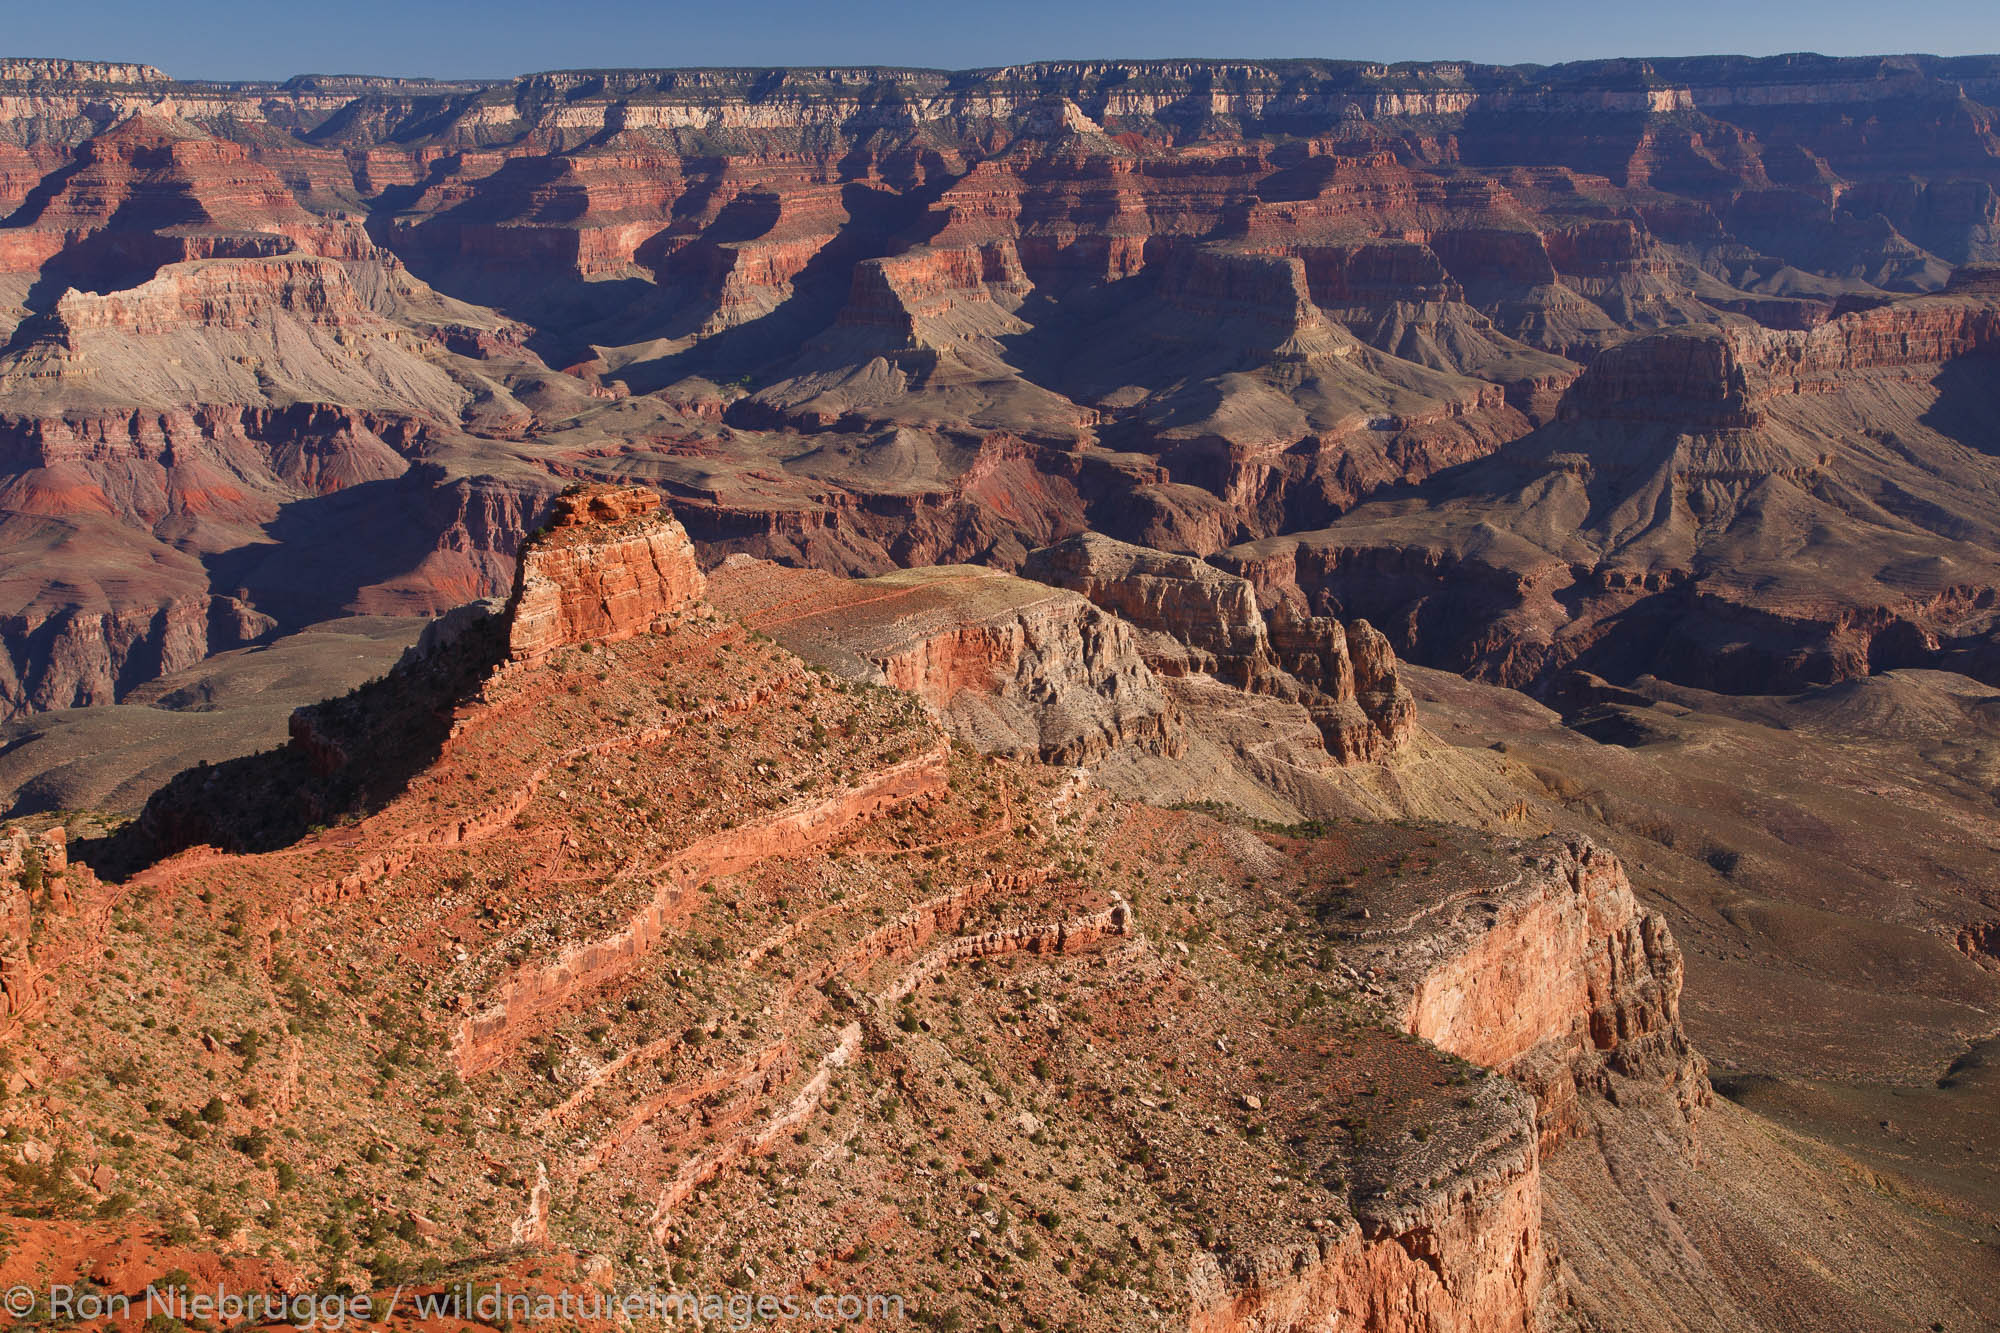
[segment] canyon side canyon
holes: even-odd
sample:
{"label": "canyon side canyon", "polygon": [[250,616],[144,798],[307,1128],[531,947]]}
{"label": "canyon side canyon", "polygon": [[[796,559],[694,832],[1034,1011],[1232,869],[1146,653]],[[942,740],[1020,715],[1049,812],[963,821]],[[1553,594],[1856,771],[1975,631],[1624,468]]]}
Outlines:
{"label": "canyon side canyon", "polygon": [[[972,71],[866,68],[563,71],[481,82],[315,74],[279,83],[189,83],[145,64],[0,58],[0,1286],[446,1292],[468,1281],[529,1291],[899,1296],[862,1326],[1223,1333],[1985,1329],[2000,1318],[2000,58],[1790,56],[1502,66],[1298,61],[1061,62]],[[481,1333],[502,1319],[404,1312],[387,1327]]]}

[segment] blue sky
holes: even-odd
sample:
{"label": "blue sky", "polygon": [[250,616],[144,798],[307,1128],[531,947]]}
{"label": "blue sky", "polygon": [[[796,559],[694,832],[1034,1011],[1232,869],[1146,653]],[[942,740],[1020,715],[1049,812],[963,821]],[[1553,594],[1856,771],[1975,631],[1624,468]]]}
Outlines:
{"label": "blue sky", "polygon": [[1377,60],[1438,59],[1544,63],[1603,56],[1814,51],[1830,54],[2000,52],[2000,0],[1816,0],[1403,0],[1277,0],[1255,5],[1213,0],[1059,0],[971,1],[712,0],[698,4],[605,0],[558,4],[508,0],[326,0],[319,4],[241,0],[0,0],[0,53],[149,61],[182,78],[271,78],[309,71],[492,77],[549,68],[726,64],[909,64],[958,68],[1054,58],[1208,56],[1249,57],[1308,56]]}

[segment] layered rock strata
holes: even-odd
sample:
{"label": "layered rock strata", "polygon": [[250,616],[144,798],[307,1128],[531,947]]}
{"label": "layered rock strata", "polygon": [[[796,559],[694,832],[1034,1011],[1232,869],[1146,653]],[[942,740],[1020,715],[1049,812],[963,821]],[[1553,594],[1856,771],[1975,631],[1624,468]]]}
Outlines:
{"label": "layered rock strata", "polygon": [[[1334,588],[1303,588],[1313,611],[1371,620],[1405,652],[1539,684],[1572,662],[1626,677],[1633,643],[1669,635],[1707,683],[1755,690],[1936,652],[1991,628],[1952,608],[2000,585],[1984,555],[1961,570],[1947,548],[1993,549],[1979,487],[1942,492],[1926,476],[1984,468],[1978,376],[1953,370],[1991,330],[1977,266],[2000,258],[1989,59],[1782,57],[1505,68],[1451,63],[1057,62],[990,70],[636,70],[484,81],[309,77],[278,84],[178,83],[143,65],[20,59],[0,81],[0,455],[0,541],[23,555],[5,593],[0,712],[102,702],[245,637],[190,628],[220,598],[288,631],[348,611],[425,614],[509,587],[513,550],[554,477],[664,486],[708,560],[737,551],[851,573],[959,561],[1014,568],[1029,550],[1085,529],[1201,555],[1324,528],[1409,484],[1476,489],[1483,516],[1518,494],[1528,512],[1491,525],[1544,548],[1528,570],[1471,522],[1392,544],[1370,531]],[[1695,560],[1680,547],[1758,528],[1784,550],[1800,515],[1877,549],[1791,565],[1891,573],[1787,599],[1773,626],[1727,589],[1619,614],[1700,568],[1756,563],[1755,549]],[[1430,593],[1429,622],[1403,629],[1409,564],[1427,553],[1500,582],[1496,605]],[[1638,452],[1610,447],[1632,420],[1696,433],[1681,464],[1611,484]],[[366,562],[343,560],[340,539],[359,505],[399,511]],[[70,541],[115,554],[82,580],[48,552]],[[1345,709],[1325,719],[1338,751],[1371,745]],[[451,497],[501,516],[490,534],[460,530]],[[1570,502],[1586,471],[1622,496],[1609,506]],[[1523,489],[1512,452],[1524,439],[1550,463]],[[1729,521],[1759,484],[1782,494]]]}
{"label": "layered rock strata", "polygon": [[1077,592],[1149,632],[1143,643],[1152,666],[1168,674],[1208,673],[1246,690],[1296,701],[1309,711],[1330,755],[1344,763],[1376,762],[1407,746],[1415,729],[1415,701],[1396,675],[1394,653],[1385,638],[1364,620],[1348,624],[1304,611],[1293,601],[1278,601],[1266,614],[1251,583],[1190,556],[1161,553],[1091,533],[1033,552],[1022,568],[1026,576]]}
{"label": "layered rock strata", "polygon": [[911,691],[936,710],[953,732],[983,751],[1067,765],[1089,764],[1124,746],[1152,756],[1177,757],[1186,747],[1181,716],[1142,657],[1137,630],[1079,596],[991,570],[967,566],[932,567],[850,582],[735,556],[725,561],[709,578],[714,605],[805,657],[848,677]]}
{"label": "layered rock strata", "polygon": [[1657,1084],[1670,1092],[1680,1106],[1690,1147],[1699,1113],[1711,1100],[1705,1062],[1689,1043],[1678,1011],[1685,965],[1662,916],[1639,905],[1617,856],[1585,840],[1553,840],[1524,848],[1511,876],[1501,881],[1485,877],[1454,885],[1419,879],[1413,893],[1370,902],[1369,921],[1358,930],[1363,960],[1411,1032],[1480,1065],[1506,1073],[1535,1094],[1541,1145],[1548,1152],[1581,1128],[1578,1097],[1610,1092],[1610,1074]]}
{"label": "layered rock strata", "polygon": [[516,660],[533,659],[565,646],[625,639],[649,631],[661,617],[701,600],[705,582],[684,529],[660,508],[660,496],[644,487],[599,486],[570,489],[557,497],[547,528],[523,547],[509,609],[509,651]]}
{"label": "layered rock strata", "polygon": [[1968,270],[1938,294],[1846,311],[1802,331],[1737,326],[1647,334],[1603,350],[1565,395],[1556,419],[1446,484],[1364,503],[1326,527],[1236,545],[1211,559],[1252,582],[1266,601],[1303,598],[1371,617],[1410,659],[1543,693],[1577,670],[1622,682],[1647,673],[1726,693],[1794,692],[1900,667],[1944,666],[1989,677],[1997,593],[1986,544],[2000,533],[2000,509],[1946,478],[1979,474],[1988,451],[1979,407],[2000,338],[1990,276]]}

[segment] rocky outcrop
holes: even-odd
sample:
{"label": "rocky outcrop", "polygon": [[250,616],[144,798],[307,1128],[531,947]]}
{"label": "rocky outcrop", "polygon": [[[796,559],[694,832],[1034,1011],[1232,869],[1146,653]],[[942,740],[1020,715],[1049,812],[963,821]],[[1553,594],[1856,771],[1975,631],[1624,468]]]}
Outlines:
{"label": "rocky outcrop", "polygon": [[66,830],[60,826],[34,831],[17,826],[0,829],[0,1036],[44,1010],[57,988],[50,977],[69,959],[86,950],[101,947],[110,897],[89,866],[70,861]]}
{"label": "rocky outcrop", "polygon": [[1083,602],[1051,599],[948,629],[896,648],[879,649],[878,667],[886,684],[914,692],[937,708],[954,731],[984,750],[1067,765],[1085,764],[1127,744],[1157,755],[1175,756],[1183,749],[1180,718],[1142,660],[1130,627]]}
{"label": "rocky outcrop", "polygon": [[1506,1333],[1537,1328],[1549,1266],[1543,1238],[1540,1166],[1528,1099],[1517,1090],[1496,1084],[1483,1090],[1449,1136],[1414,1156],[1430,1161],[1402,1160],[1370,1182],[1381,1192],[1361,1201],[1354,1217],[1308,1240],[1236,1254],[1197,1256],[1190,1278],[1194,1333],[1252,1333],[1257,1330],[1364,1329],[1381,1333]]}
{"label": "rocky outcrop", "polygon": [[0,843],[0,1031],[4,1031],[41,1001],[43,990],[42,976],[30,951],[35,913],[48,892],[48,876],[61,873],[64,846],[59,829],[53,837],[34,838],[22,829],[9,829]]}
{"label": "rocky outcrop", "polygon": [[1031,553],[1022,568],[1023,576],[1072,590],[1144,630],[1163,635],[1183,648],[1189,668],[1216,674],[1246,687],[1258,669],[1272,666],[1266,630],[1252,585],[1197,559],[1120,542],[1092,532]]}
{"label": "rocky outcrop", "polygon": [[[1397,676],[1393,651],[1386,638],[1363,619],[1344,625],[1336,618],[1306,614],[1287,601],[1274,607],[1269,618],[1269,644],[1286,676],[1306,686],[1297,696],[1321,731],[1330,755],[1344,762],[1377,762],[1407,746],[1416,729],[1415,699]],[[1265,692],[1290,696],[1282,675]]]}
{"label": "rocky outcrop", "polygon": [[1607,1092],[1609,1074],[1661,1084],[1679,1101],[1691,1144],[1694,1122],[1710,1100],[1705,1061],[1693,1049],[1680,1022],[1683,958],[1662,917],[1638,904],[1619,859],[1588,841],[1551,840],[1522,849],[1512,876],[1498,882],[1484,875],[1442,884],[1433,879],[1370,906],[1370,924],[1359,933],[1372,946],[1365,956],[1383,977],[1409,1031],[1475,1063],[1506,1073],[1534,1092],[1542,1147],[1548,1151],[1579,1128],[1578,1099],[1583,1092]]}
{"label": "rocky outcrop", "polygon": [[2000,308],[1991,300],[2000,290],[1991,271],[1960,270],[1940,296],[1885,304],[1845,314],[1808,330],[1734,329],[1729,334],[1732,351],[1743,372],[1751,403],[1775,397],[1837,393],[1843,377],[1870,371],[1906,372],[1914,382],[1926,381],[1943,365],[2000,348]]}
{"label": "rocky outcrop", "polygon": [[1304,611],[1296,601],[1280,600],[1264,613],[1252,583],[1192,557],[1149,550],[1092,533],[1032,553],[1022,569],[1026,576],[1074,590],[1149,632],[1140,642],[1154,668],[1170,674],[1204,672],[1250,691],[1290,699],[1305,707],[1320,730],[1329,755],[1344,763],[1376,762],[1407,746],[1415,730],[1415,701],[1396,675],[1394,654],[1385,637],[1362,620],[1348,624]]}
{"label": "rocky outcrop", "polygon": [[1593,415],[1629,419],[1685,420],[1709,429],[1740,428],[1754,423],[1745,401],[1745,376],[1725,334],[1681,331],[1648,336],[1622,343],[1601,353],[1564,399],[1563,411],[1572,416]]}
{"label": "rocky outcrop", "polygon": [[280,311],[322,328],[339,329],[378,323],[363,308],[345,268],[335,260],[305,256],[259,261],[218,260],[187,269],[173,268],[134,288],[102,295],[69,290],[56,302],[50,330],[66,349],[74,351],[94,333],[110,332],[154,337],[186,329],[239,330],[261,324]]}
{"label": "rocky outcrop", "polygon": [[1691,1148],[1694,1120],[1710,1099],[1703,1064],[1679,1026],[1680,956],[1658,916],[1638,907],[1616,858],[1589,843],[1548,840],[1371,892],[1350,916],[1365,924],[1348,933],[1361,991],[1397,1009],[1409,1032],[1509,1078],[1475,1081],[1455,1120],[1432,1128],[1421,1147],[1363,1157],[1351,1181],[1354,1221],[1304,1243],[1203,1258],[1194,1266],[1195,1328],[1220,1330],[1349,1327],[1401,1331],[1535,1329],[1564,1303],[1564,1282],[1550,1260],[1543,1234],[1544,1159],[1587,1123],[1603,1128],[1612,1112],[1585,1114],[1578,1096],[1614,1094],[1612,1075],[1656,1085],[1678,1100],[1677,1131]]}
{"label": "rocky outcrop", "polygon": [[1181,717],[1144,660],[1134,627],[1074,594],[975,566],[946,566],[906,571],[862,581],[844,581],[736,556],[724,562],[711,577],[711,596],[719,610],[771,635],[786,647],[843,675],[912,691],[925,701],[956,735],[985,752],[1067,765],[1089,764],[1122,747],[1158,756],[1177,756],[1185,746]]}
{"label": "rocky outcrop", "polygon": [[565,646],[623,639],[647,632],[661,617],[701,601],[705,582],[684,529],[661,508],[658,494],[642,487],[586,486],[558,495],[548,526],[523,546],[509,609],[509,652],[515,660],[533,659]]}
{"label": "rocky outcrop", "polygon": [[1711,1099],[1702,1058],[1692,1050],[1680,1025],[1681,956],[1659,916],[1638,906],[1617,858],[1586,841],[1502,845],[1360,893],[1348,904],[1345,959],[1361,994],[1388,1007],[1410,1033],[1507,1078],[1474,1080],[1456,1118],[1430,1128],[1421,1146],[1363,1156],[1350,1183],[1354,1222],[1325,1228],[1312,1242],[1201,1259],[1195,1266],[1196,1328],[1224,1330],[1335,1327],[1427,1331],[1536,1328],[1563,1303],[1564,1282],[1550,1260],[1543,1233],[1544,1165],[1567,1138],[1616,1116],[1617,1080],[1640,1080],[1672,1111],[1673,1128],[1693,1161],[1695,1122]]}

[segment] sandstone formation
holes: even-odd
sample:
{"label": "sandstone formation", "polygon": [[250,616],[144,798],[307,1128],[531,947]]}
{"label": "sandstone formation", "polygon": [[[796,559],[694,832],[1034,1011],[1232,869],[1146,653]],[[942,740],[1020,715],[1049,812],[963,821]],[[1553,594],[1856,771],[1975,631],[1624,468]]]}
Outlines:
{"label": "sandstone formation", "polygon": [[[0,1107],[18,1154],[9,1224],[57,1278],[88,1268],[118,1289],[156,1274],[107,1267],[109,1254],[150,1255],[163,1226],[194,1263],[234,1262],[243,1285],[430,1283],[418,1266],[441,1254],[481,1283],[521,1275],[524,1246],[550,1283],[668,1279],[808,1298],[827,1276],[905,1295],[931,1323],[1013,1311],[1078,1326],[1307,1329],[1346,1323],[1396,1333],[1617,1325],[1634,1307],[1595,1248],[1573,1267],[1549,1243],[1593,1220],[1550,1182],[1567,1155],[1630,1151],[1667,1132],[1677,1181],[1695,1167],[1708,1083],[1680,1023],[1681,953],[1606,850],[1571,838],[1520,842],[1445,823],[1252,826],[1118,798],[1078,770],[951,745],[939,725],[965,696],[1001,702],[1036,745],[1093,737],[1171,764],[1137,630],[1079,595],[984,570],[948,569],[852,581],[733,559],[704,582],[685,537],[646,487],[588,486],[566,491],[524,553],[518,596],[441,621],[386,679],[301,714],[288,749],[187,774],[148,809],[155,832],[201,812],[215,845],[150,855],[56,932],[64,948],[8,954],[7,994],[26,997],[10,1041],[26,1097]],[[1332,637],[1261,612],[1240,591],[1234,670],[1328,677]],[[176,1211],[226,1170],[284,1200],[270,1209]],[[1358,701],[1393,677],[1380,643],[1351,632],[1344,661]],[[1688,1238],[1719,1306],[1753,1300],[1706,1237]],[[14,832],[8,884],[62,858],[62,837]],[[1894,1276],[1896,1308],[1958,1311],[1930,1277]],[[1824,1245],[1807,1237],[1770,1281],[1809,1281]],[[1193,560],[1158,579],[1228,589]],[[749,627],[792,636],[835,668],[814,666]],[[1131,606],[1165,608],[1190,592],[1149,584]],[[97,1231],[54,1231],[114,1196]],[[65,997],[60,1022],[37,1017],[35,996]],[[1824,1309],[1870,1311],[1862,1297],[1836,1290]],[[1561,1190],[1598,1189],[1584,1157]],[[262,841],[234,836],[263,809]]]}
{"label": "sandstone formation", "polygon": [[911,691],[935,709],[954,733],[983,751],[1065,765],[1088,764],[1123,746],[1170,759],[1185,749],[1180,715],[1143,659],[1134,627],[1077,597],[995,571],[967,566],[933,567],[851,582],[736,556],[724,561],[709,581],[716,607],[842,676]]}
{"label": "sandstone formation", "polygon": [[575,487],[558,495],[547,527],[522,550],[509,609],[509,653],[517,660],[534,658],[563,647],[624,639],[647,632],[662,615],[670,614],[702,599],[704,580],[684,530],[660,509],[659,495],[642,487]]}
{"label": "sandstone formation", "polygon": [[1339,620],[1302,611],[1294,601],[1280,600],[1265,614],[1251,583],[1192,557],[1172,555],[1088,534],[1032,553],[1022,569],[1026,576],[1076,591],[1150,632],[1148,660],[1168,674],[1207,673],[1252,692],[1269,694],[1302,704],[1320,731],[1328,753],[1342,763],[1375,762],[1407,745],[1415,728],[1415,703],[1396,675],[1395,656],[1386,639],[1364,620],[1343,626]]}
{"label": "sandstone formation", "polygon": [[34,832],[15,826],[0,832],[0,1035],[15,1031],[44,1011],[57,990],[47,977],[59,964],[102,939],[105,892],[88,866],[70,862],[65,831],[58,826]]}
{"label": "sandstone formation", "polygon": [[1468,898],[1426,883],[1401,910],[1424,920],[1419,930],[1393,909],[1361,932],[1363,940],[1384,939],[1383,951],[1370,959],[1378,971],[1400,977],[1408,1030],[1476,1063],[1507,1072],[1536,1094],[1542,1149],[1549,1151],[1579,1130],[1579,1093],[1607,1091],[1608,1072],[1661,1082],[1675,1093],[1693,1134],[1699,1111],[1711,1100],[1703,1061],[1692,1049],[1679,1020],[1682,956],[1660,915],[1640,907],[1615,856],[1587,842],[1540,849],[1525,861],[1518,879],[1506,886],[1478,885]]}

